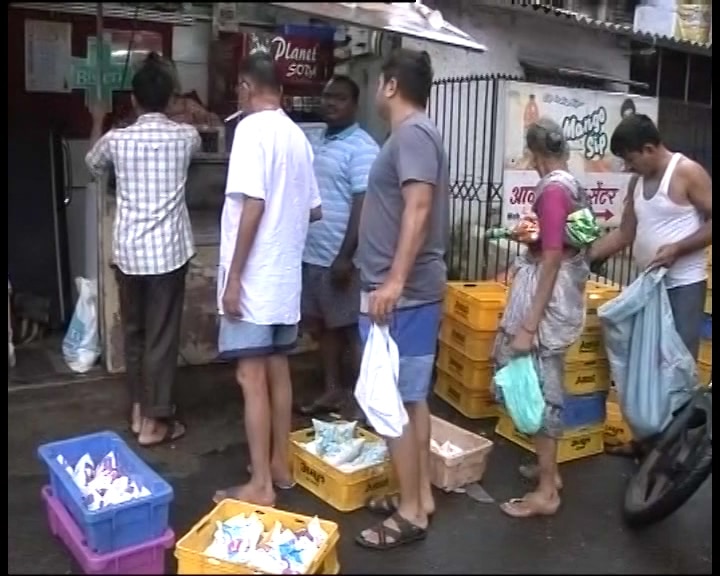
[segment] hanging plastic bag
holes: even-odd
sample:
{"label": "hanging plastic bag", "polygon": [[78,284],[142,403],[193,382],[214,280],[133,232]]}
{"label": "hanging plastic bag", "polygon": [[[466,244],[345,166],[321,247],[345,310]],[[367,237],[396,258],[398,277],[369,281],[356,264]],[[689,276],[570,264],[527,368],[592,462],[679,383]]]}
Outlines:
{"label": "hanging plastic bag", "polygon": [[643,440],[661,432],[669,425],[675,412],[685,405],[697,381],[697,373],[695,361],[677,332],[672,310],[664,281],[665,267],[643,273],[618,296],[598,308],[598,317],[601,323],[612,377],[616,387],[622,413],[636,440]]}
{"label": "hanging plastic bag", "polygon": [[98,315],[97,308],[97,282],[79,276],[75,280],[77,290],[79,295],[74,312],[62,344],[64,360],[71,370],[78,373],[85,373],[94,366],[100,355]]}
{"label": "hanging plastic bag", "polygon": [[401,437],[404,427],[408,422],[408,415],[398,391],[399,357],[397,346],[390,335],[388,327],[372,324],[364,349],[359,376],[354,393],[359,405],[373,427],[380,435],[392,438]]}
{"label": "hanging plastic bag", "polygon": [[495,374],[495,384],[500,389],[505,406],[517,430],[528,435],[535,435],[542,426],[545,404],[538,377],[531,355],[524,355],[513,358]]}

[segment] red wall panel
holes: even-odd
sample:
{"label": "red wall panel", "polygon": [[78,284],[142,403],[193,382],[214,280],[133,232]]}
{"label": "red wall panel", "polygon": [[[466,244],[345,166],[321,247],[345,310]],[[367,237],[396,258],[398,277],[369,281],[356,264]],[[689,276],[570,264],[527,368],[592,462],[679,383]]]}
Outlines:
{"label": "red wall panel", "polygon": [[[42,128],[53,128],[67,138],[85,138],[89,136],[91,120],[84,103],[84,94],[81,90],[68,94],[29,93],[25,92],[24,31],[24,19],[61,21],[72,23],[72,55],[76,57],[86,57],[87,38],[96,34],[96,20],[94,16],[56,13],[8,8],[8,115],[11,127],[32,125]],[[163,39],[163,53],[170,57],[172,49],[172,25],[154,22],[134,22],[128,19],[107,18],[103,21],[105,29],[130,30],[136,29],[161,34]],[[113,109],[116,113],[129,105],[129,95],[125,93],[115,93]]]}

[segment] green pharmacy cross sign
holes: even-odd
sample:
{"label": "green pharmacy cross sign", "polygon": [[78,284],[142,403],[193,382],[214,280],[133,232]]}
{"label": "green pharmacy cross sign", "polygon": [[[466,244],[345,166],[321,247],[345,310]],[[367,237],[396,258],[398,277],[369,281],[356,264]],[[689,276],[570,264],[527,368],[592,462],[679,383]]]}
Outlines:
{"label": "green pharmacy cross sign", "polygon": [[87,105],[97,99],[97,64],[99,60],[102,64],[102,77],[100,85],[100,97],[102,102],[110,105],[112,101],[112,92],[131,89],[132,69],[125,70],[125,59],[120,63],[112,57],[112,44],[106,40],[99,43],[96,37],[89,37],[87,41],[87,58],[72,57],[71,89],[85,90],[85,100]]}

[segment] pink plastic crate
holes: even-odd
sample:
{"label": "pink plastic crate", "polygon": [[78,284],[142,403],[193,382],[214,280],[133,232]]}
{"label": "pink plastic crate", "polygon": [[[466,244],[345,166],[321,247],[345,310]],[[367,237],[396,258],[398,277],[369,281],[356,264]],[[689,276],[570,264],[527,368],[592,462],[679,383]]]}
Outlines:
{"label": "pink plastic crate", "polygon": [[165,574],[165,551],[173,546],[175,538],[172,530],[168,529],[162,537],[146,543],[110,553],[101,555],[92,552],[87,546],[82,534],[65,508],[53,495],[50,486],[42,488],[41,494],[46,506],[50,531],[64,543],[80,566],[85,574],[111,574],[160,575]]}

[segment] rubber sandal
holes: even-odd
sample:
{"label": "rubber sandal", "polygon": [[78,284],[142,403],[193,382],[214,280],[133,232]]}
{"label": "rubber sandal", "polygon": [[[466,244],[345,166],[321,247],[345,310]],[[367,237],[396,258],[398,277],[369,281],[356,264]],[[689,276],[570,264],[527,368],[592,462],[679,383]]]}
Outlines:
{"label": "rubber sandal", "polygon": [[298,411],[301,415],[310,417],[323,414],[327,414],[340,411],[342,407],[341,402],[334,403],[320,402],[316,401],[308,405],[299,407]]}
{"label": "rubber sandal", "polygon": [[138,444],[142,447],[147,448],[151,448],[173,443],[178,441],[184,437],[187,431],[187,427],[178,420],[171,420],[168,424],[165,434],[161,440],[149,443],[143,443],[138,440]]}
{"label": "rubber sandal", "polygon": [[397,529],[386,525],[387,520],[377,524],[369,529],[373,533],[377,535],[377,542],[373,542],[366,539],[361,532],[356,538],[356,543],[359,545],[369,549],[380,550],[388,550],[425,539],[427,535],[427,529],[422,528],[412,523],[395,512],[389,517],[397,524]]}
{"label": "rubber sandal", "polygon": [[529,518],[543,516],[552,516],[556,514],[560,506],[560,499],[556,505],[548,505],[531,496],[526,496],[521,498],[514,498],[500,505],[500,509],[507,515],[514,518]]}

